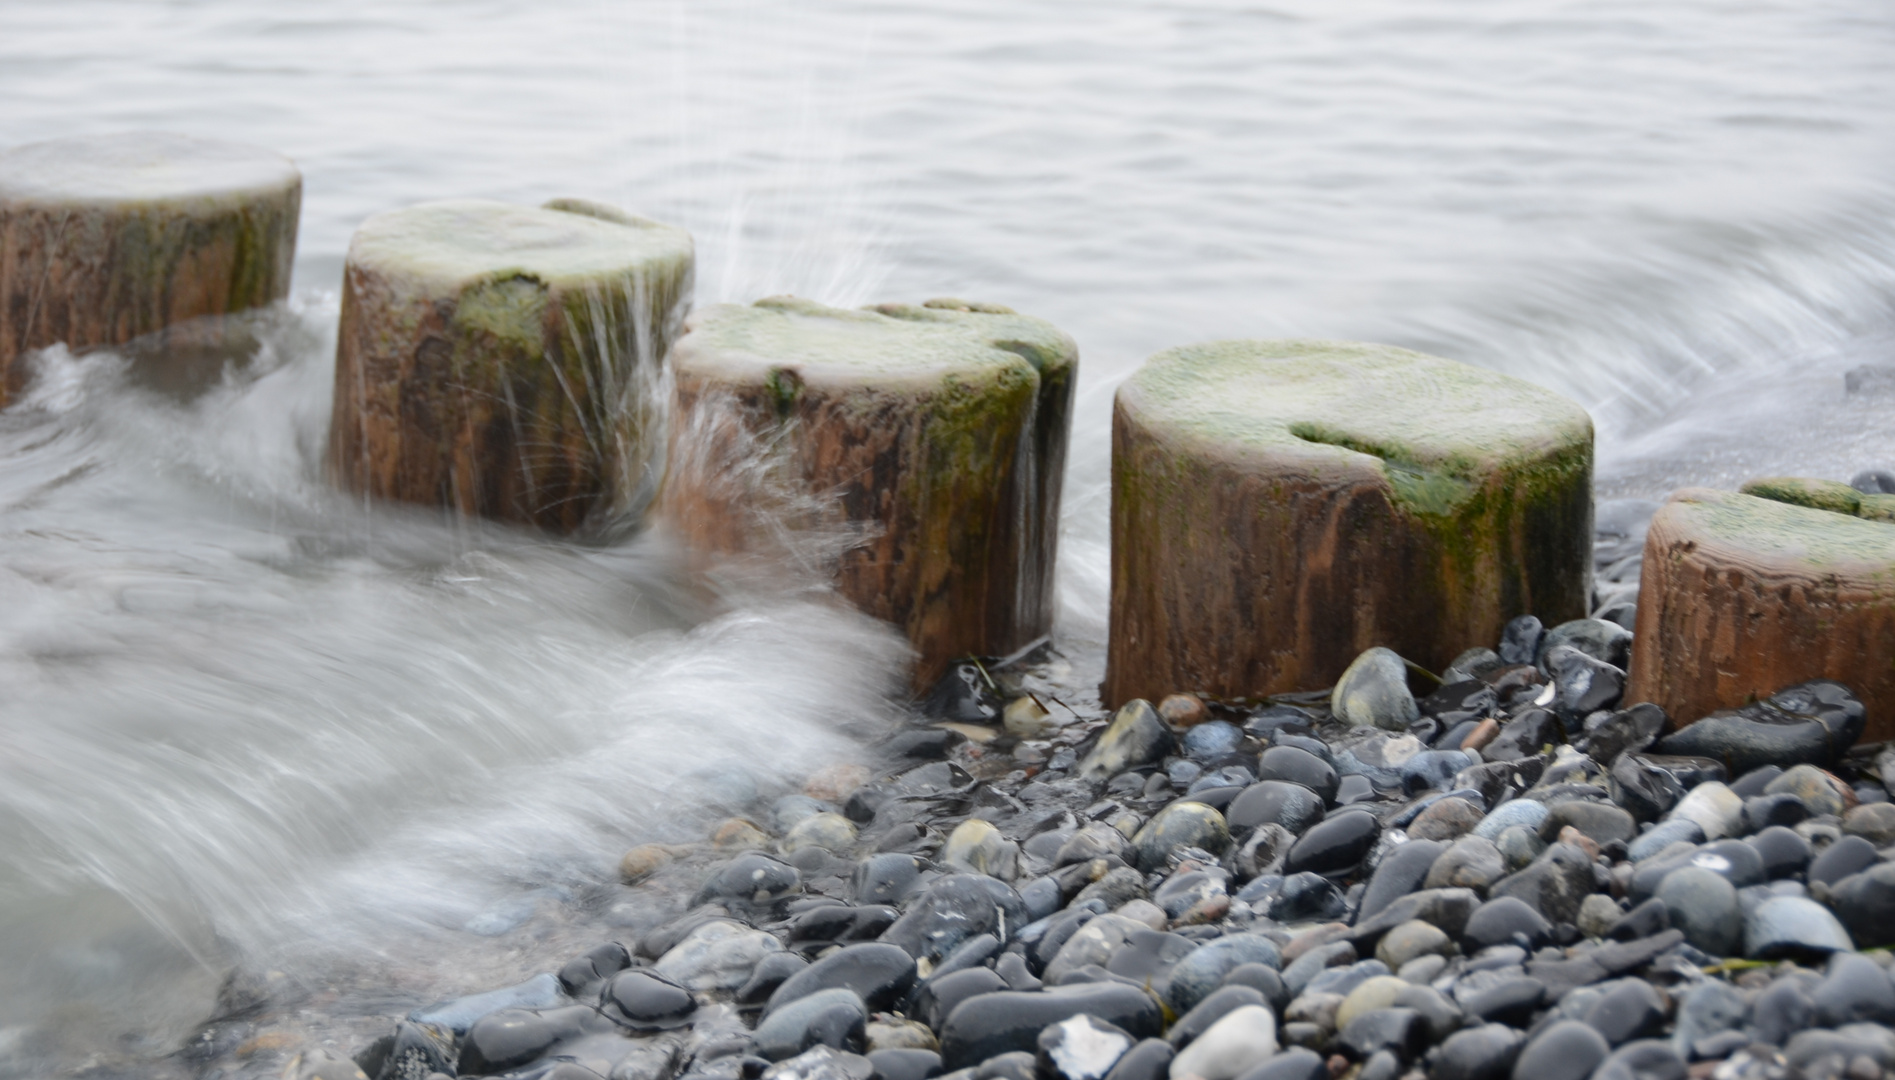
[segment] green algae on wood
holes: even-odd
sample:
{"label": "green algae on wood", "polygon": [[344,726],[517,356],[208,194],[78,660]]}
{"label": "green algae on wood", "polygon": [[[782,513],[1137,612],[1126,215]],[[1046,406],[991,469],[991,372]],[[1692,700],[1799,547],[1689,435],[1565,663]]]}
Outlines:
{"label": "green algae on wood", "polygon": [[[220,333],[220,317],[270,305],[288,293],[300,211],[301,177],[294,164],[276,153],[240,144],[161,133],[133,133],[37,142],[0,152],[0,406],[19,390],[27,374],[19,360],[28,353],[60,342],[78,351],[146,339],[145,354],[163,354],[168,334],[184,334],[192,347],[203,347]],[[243,327],[231,327],[239,339],[248,333]]]}
{"label": "green algae on wood", "polygon": [[479,199],[426,203],[369,218],[352,239],[345,273],[330,453],[336,479],[355,492],[561,531],[638,509],[656,489],[663,356],[680,329],[692,288],[694,255],[689,233],[600,204],[562,199],[537,209]]}
{"label": "green algae on wood", "polygon": [[1798,477],[1772,477],[1753,480],[1739,487],[1740,493],[1782,503],[1839,513],[1874,521],[1895,522],[1895,495],[1863,493],[1842,482]]}
{"label": "green algae on wood", "polygon": [[1049,324],[996,305],[947,300],[843,310],[792,297],[774,297],[749,305],[720,304],[695,313],[672,355],[677,393],[663,515],[699,552],[733,555],[756,552],[787,509],[801,511],[800,524],[840,529],[845,539],[835,558],[835,587],[862,610],[900,626],[920,654],[915,680],[924,686],[958,656],[1008,654],[1050,630],[1054,555],[1077,353],[1073,340]]}
{"label": "green algae on wood", "polygon": [[1342,341],[1220,341],[1160,352],[1119,389],[1114,411],[1111,628],[1105,695],[1109,703],[1189,689],[1233,697],[1327,688],[1361,651],[1380,644],[1437,671],[1470,642],[1495,641],[1507,618],[1531,612],[1552,623],[1585,615],[1590,565],[1592,426],[1583,408],[1556,394],[1495,372],[1395,348]]}
{"label": "green algae on wood", "polygon": [[[1773,479],[1745,486],[1774,497],[1700,489],[1681,489],[1654,515],[1644,548],[1637,620],[1626,700],[1648,700],[1664,708],[1674,724],[1689,724],[1720,708],[1735,707],[1812,678],[1832,678],[1849,686],[1865,704],[1865,742],[1895,737],[1895,524],[1861,517],[1835,487],[1820,481]],[[1821,502],[1839,509],[1814,508],[1806,502]]]}

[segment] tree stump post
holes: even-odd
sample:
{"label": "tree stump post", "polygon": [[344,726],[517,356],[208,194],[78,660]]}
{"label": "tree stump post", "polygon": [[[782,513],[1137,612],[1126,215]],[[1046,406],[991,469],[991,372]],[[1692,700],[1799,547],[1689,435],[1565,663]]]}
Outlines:
{"label": "tree stump post", "polygon": [[1154,356],[1116,394],[1113,431],[1111,621],[1104,695],[1108,704],[1184,690],[1236,697],[1328,688],[1364,649],[1383,645],[1438,672],[1468,645],[1494,643],[1508,619],[1527,612],[1553,623],[1585,616],[1590,577],[1592,428],[1585,410],[1556,394],[1485,369],[1389,347],[1322,341],[1229,341],[1174,349]]}
{"label": "tree stump post", "polygon": [[1775,497],[1692,488],[1678,490],[1654,517],[1645,543],[1635,637],[1625,701],[1653,701],[1680,727],[1810,679],[1832,678],[1853,690],[1865,707],[1864,741],[1895,739],[1895,530],[1881,496],[1851,497],[1844,485],[1810,481],[1756,481],[1745,488]]}
{"label": "tree stump post", "polygon": [[[0,152],[0,407],[22,388],[27,374],[20,360],[29,352],[62,342],[74,351],[119,345],[201,320],[269,305],[288,295],[301,200],[301,175],[288,158],[240,144],[161,133],[135,133],[41,142]],[[190,333],[191,344],[201,346],[218,331],[199,322]]]}
{"label": "tree stump post", "polygon": [[915,686],[928,686],[962,655],[1007,655],[1050,631],[1053,612],[1053,566],[1077,355],[1073,340],[1049,324],[1002,307],[948,300],[847,311],[785,296],[748,305],[717,305],[694,314],[673,352],[675,407],[662,515],[697,552],[727,556],[758,552],[783,510],[806,512],[797,522],[839,525],[847,534],[833,576],[838,592],[866,613],[899,626],[918,652]]}
{"label": "tree stump post", "polygon": [[342,486],[359,493],[563,532],[641,507],[655,490],[663,356],[677,333],[693,287],[693,245],[688,233],[597,204],[565,199],[537,209],[478,199],[429,203],[371,217],[353,237],[345,270],[330,450],[332,471]]}

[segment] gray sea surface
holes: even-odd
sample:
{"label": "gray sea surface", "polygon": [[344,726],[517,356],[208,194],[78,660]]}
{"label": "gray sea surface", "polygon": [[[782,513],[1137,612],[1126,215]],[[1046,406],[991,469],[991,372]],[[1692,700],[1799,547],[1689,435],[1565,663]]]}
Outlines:
{"label": "gray sea surface", "polygon": [[793,293],[840,304],[964,295],[1051,319],[1079,341],[1083,365],[1061,549],[1060,678],[1079,695],[1098,678],[1105,625],[1108,411],[1114,387],[1150,353],[1224,336],[1335,337],[1389,342],[1485,365],[1573,395],[1596,417],[1602,497],[1659,497],[1676,487],[1788,472],[1834,477],[1895,464],[1895,394],[1844,393],[1844,372],[1895,357],[1895,8],[1855,0],[1369,0],[869,3],[342,0],[296,6],[218,0],[0,0],[0,145],[146,127],[251,141],[294,157],[307,181],[295,293],[250,363],[198,395],[169,394],[129,376],[121,357],[47,352],[27,398],[0,414],[0,1076],[168,1054],[206,1014],[225,971],[274,972],[311,989],[301,1022],[312,1040],[344,1038],[335,1017],[377,1016],[530,975],[589,932],[619,852],[640,839],[697,836],[720,808],[786,789],[893,721],[904,648],[795,573],[704,590],[659,535],[604,546],[561,542],[345,499],[322,481],[340,267],[351,232],[367,215],[428,199],[593,197],[690,228],[699,242],[699,303]]}

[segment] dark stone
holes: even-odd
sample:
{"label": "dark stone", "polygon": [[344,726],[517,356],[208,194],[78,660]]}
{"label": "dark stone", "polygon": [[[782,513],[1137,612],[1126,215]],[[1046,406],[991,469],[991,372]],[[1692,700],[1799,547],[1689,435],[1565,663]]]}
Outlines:
{"label": "dark stone", "polygon": [[1808,866],[1808,879],[1810,883],[1834,884],[1875,864],[1877,860],[1877,852],[1873,845],[1860,836],[1847,835],[1831,844],[1822,852],[1814,857]]}
{"label": "dark stone", "polygon": [[1615,841],[1625,842],[1637,836],[1637,824],[1632,815],[1619,807],[1610,804],[1575,800],[1567,800],[1550,805],[1548,814],[1539,827],[1539,836],[1549,842],[1556,840],[1562,827],[1569,825],[1601,845]]}
{"label": "dark stone", "polygon": [[1812,850],[1807,840],[1789,828],[1774,826],[1763,830],[1745,840],[1759,855],[1765,881],[1773,881],[1797,876],[1806,870],[1812,860]]}
{"label": "dark stone", "polygon": [[1461,937],[1464,950],[1470,955],[1493,945],[1518,944],[1530,951],[1539,947],[1549,940],[1552,928],[1551,923],[1530,905],[1517,897],[1504,896],[1489,900],[1475,909],[1468,919]]}
{"label": "dark stone", "polygon": [[1630,941],[1648,937],[1671,928],[1669,912],[1663,900],[1653,897],[1636,905],[1617,920],[1606,933],[1606,938],[1613,941]]}
{"label": "dark stone", "polygon": [[1765,879],[1762,858],[1755,847],[1743,841],[1727,839],[1700,846],[1692,850],[1661,858],[1651,858],[1638,865],[1633,875],[1629,892],[1633,899],[1639,901],[1656,894],[1666,878],[1679,869],[1693,867],[1708,871],[1726,880],[1736,889],[1762,883]]}
{"label": "dark stone", "polygon": [[1786,689],[1768,699],[1729,710],[1719,710],[1660,740],[1657,747],[1664,753],[1703,756],[1723,763],[1732,774],[1739,775],[1767,765],[1809,764],[1826,767],[1862,733],[1863,706],[1845,686],[1828,680],[1818,680]]}
{"label": "dark stone", "polygon": [[1179,934],[1150,930],[1138,930],[1128,935],[1125,944],[1114,952],[1105,966],[1110,973],[1144,984],[1162,981],[1179,960],[1200,947],[1199,943]]}
{"label": "dark stone", "polygon": [[1279,780],[1264,780],[1246,788],[1226,806],[1225,815],[1233,832],[1240,832],[1267,823],[1275,823],[1298,835],[1323,818],[1325,809],[1322,797],[1312,790],[1298,783]]}
{"label": "dark stone", "polygon": [[1059,910],[1064,900],[1059,882],[1050,875],[1035,879],[1019,887],[1018,893],[1030,919],[1037,920],[1048,916]]}
{"label": "dark stone", "polygon": [[785,980],[808,966],[808,960],[793,952],[783,951],[768,954],[758,964],[748,979],[737,992],[736,999],[740,1004],[752,1005],[764,1003]]}
{"label": "dark stone", "polygon": [[1039,1034],[1036,1058],[1039,1076],[1053,1080],[1104,1080],[1120,1059],[1138,1040],[1117,1027],[1095,1017],[1081,1014],[1047,1026]]}
{"label": "dark stone", "polygon": [[1357,921],[1372,917],[1393,901],[1420,888],[1434,862],[1446,849],[1446,845],[1433,840],[1413,840],[1397,847],[1382,858],[1364,891],[1358,910]]}
{"label": "dark stone", "polygon": [[1236,752],[1243,744],[1244,732],[1236,725],[1220,720],[1210,720],[1187,729],[1179,742],[1183,756],[1199,763],[1208,765]]}
{"label": "dark stone", "polygon": [[922,702],[921,709],[923,714],[935,720],[979,724],[997,724],[1004,706],[984,674],[975,663],[954,664],[937,682]]}
{"label": "dark stone", "polygon": [[1602,766],[1610,766],[1622,753],[1643,751],[1655,741],[1669,722],[1662,709],[1652,703],[1640,703],[1612,714],[1588,734],[1587,755]]}
{"label": "dark stone", "polygon": [[1401,765],[1400,774],[1403,792],[1410,795],[1429,790],[1445,790],[1457,774],[1473,763],[1465,753],[1455,749],[1427,750],[1416,753]]}
{"label": "dark stone", "polygon": [[1622,669],[1628,665],[1632,633],[1619,625],[1600,619],[1587,618],[1568,621],[1548,630],[1542,642],[1539,661],[1541,668],[1551,673],[1556,662],[1554,649],[1571,648],[1596,661]]}
{"label": "dark stone", "polygon": [[985,875],[957,874],[937,879],[879,939],[899,947],[915,958],[936,961],[950,953],[969,937],[991,932],[1004,941],[1013,929],[1027,925],[1026,909],[1018,894],[1002,881]]}
{"label": "dark stone", "polygon": [[1584,897],[1594,891],[1593,862],[1579,848],[1564,843],[1552,845],[1529,866],[1495,883],[1489,890],[1489,896],[1495,898],[1511,897],[1522,901],[1553,923],[1573,923]]}
{"label": "dark stone", "polygon": [[1743,923],[1735,889],[1728,879],[1699,865],[1689,865],[1675,869],[1665,876],[1656,892],[1657,898],[1665,902],[1673,927],[1683,931],[1691,945],[1713,956],[1730,956],[1741,951]]}
{"label": "dark stone", "polygon": [[911,1013],[938,1032],[952,1010],[963,1001],[978,995],[1016,988],[1011,986],[996,969],[976,967],[929,979],[920,987]]}
{"label": "dark stone", "polygon": [[1811,817],[1809,807],[1796,795],[1784,792],[1748,798],[1744,801],[1742,813],[1742,825],[1747,833],[1753,833],[1772,826],[1793,826]]}
{"label": "dark stone", "polygon": [[1286,873],[1309,871],[1330,875],[1344,875],[1355,869],[1372,848],[1381,831],[1375,815],[1363,810],[1344,810],[1310,828],[1289,851],[1285,864]]}
{"label": "dark stone", "polygon": [[930,978],[937,978],[953,972],[986,964],[1000,950],[1000,941],[992,934],[981,934],[966,940],[930,972]]}
{"label": "dark stone", "polygon": [[1578,1021],[1565,1020],[1554,1023],[1542,1030],[1522,1049],[1512,1071],[1513,1080],[1587,1080],[1611,1050],[1603,1037],[1591,1027]]}
{"label": "dark stone", "polygon": [[355,1061],[365,1074],[378,1080],[403,1080],[411,1076],[426,1076],[432,1072],[452,1073],[455,1068],[455,1039],[452,1031],[439,1025],[401,1021],[392,1036],[378,1042],[372,1050],[376,1052],[359,1056]]}
{"label": "dark stone", "polygon": [[1610,798],[1639,822],[1655,821],[1671,810],[1684,797],[1685,788],[1670,771],[1652,764],[1648,758],[1635,753],[1625,753],[1613,761],[1607,773],[1607,790]]}
{"label": "dark stone", "polygon": [[1486,763],[1514,762],[1539,755],[1544,746],[1561,744],[1567,741],[1565,729],[1556,715],[1546,709],[1530,708],[1501,725],[1499,734],[1480,753]]}
{"label": "dark stone", "polygon": [[615,1022],[636,1032],[653,1032],[678,1027],[688,1022],[698,1005],[688,990],[645,969],[633,969],[619,972],[605,985],[600,1002],[602,1014]]}
{"label": "dark stone", "polygon": [[1215,990],[1171,1025],[1166,1037],[1175,1048],[1182,1049],[1229,1012],[1246,1005],[1262,1005],[1274,1008],[1262,993],[1248,986],[1224,985]]}
{"label": "dark stone", "polygon": [[1333,800],[1338,788],[1339,780],[1336,770],[1328,763],[1307,750],[1292,745],[1275,745],[1263,751],[1259,758],[1256,773],[1259,780],[1274,780],[1295,783],[1315,792],[1327,802]]}
{"label": "dark stone", "polygon": [[1147,1038],[1137,1043],[1123,1055],[1107,1076],[1106,1080],[1167,1080],[1169,1067],[1175,1054],[1174,1048],[1163,1039]]}
{"label": "dark stone", "polygon": [[1783,978],[1774,981],[1759,994],[1753,1005],[1748,1033],[1756,1041],[1779,1047],[1785,1045],[1791,1036],[1809,1027],[1815,1020],[1815,1005],[1799,979]]}
{"label": "dark stone", "polygon": [[1376,799],[1377,793],[1372,782],[1368,777],[1357,774],[1352,774],[1341,778],[1334,802],[1340,806],[1346,806]]}
{"label": "dark stone", "polygon": [[583,1017],[591,1015],[591,1008],[576,1006],[571,1008],[541,1011],[506,1009],[488,1015],[473,1023],[462,1042],[457,1068],[459,1075],[480,1076],[501,1072],[535,1061],[556,1043],[582,1032]]}
{"label": "dark stone", "polygon": [[1540,620],[1532,615],[1521,615],[1509,621],[1503,629],[1497,652],[1502,663],[1509,665],[1533,664],[1538,661],[1545,630]]}
{"label": "dark stone", "polygon": [[1708,979],[1693,985],[1675,988],[1677,1004],[1674,1033],[1671,1040],[1674,1048],[1682,1052],[1699,1039],[1733,1028],[1743,1021],[1748,1005],[1744,994],[1735,987],[1720,980]]}
{"label": "dark stone", "polygon": [[1248,735],[1262,739],[1268,739],[1279,731],[1288,728],[1307,731],[1316,721],[1315,716],[1306,710],[1291,705],[1277,704],[1264,707],[1249,717],[1242,726]]}
{"label": "dark stone", "polygon": [[1505,1024],[1490,1023],[1456,1032],[1443,1042],[1430,1074],[1433,1080],[1505,1080],[1509,1077],[1525,1043],[1524,1035]]}
{"label": "dark stone", "polygon": [[[1727,1030],[1700,1038],[1690,1043],[1689,1056],[1695,1060],[1722,1060],[1752,1044],[1752,1039],[1743,1031]],[[1658,1043],[1674,1060],[1678,1060],[1676,1054],[1666,1044]],[[1677,1075],[1681,1077],[1685,1075],[1684,1063],[1679,1059]]]}
{"label": "dark stone", "polygon": [[1280,954],[1275,942],[1259,934],[1240,933],[1227,935],[1203,945],[1180,960],[1172,969],[1170,977],[1160,991],[1167,1004],[1179,1015],[1187,1013],[1223,983],[1226,976],[1242,965],[1261,964],[1274,968],[1280,964]]}
{"label": "dark stone", "polygon": [[1856,953],[1839,953],[1831,959],[1824,977],[1810,993],[1819,1025],[1827,1027],[1838,1027],[1845,1024],[1868,1022],[1884,1024],[1895,1022],[1895,988],[1886,972],[1871,959]]}
{"label": "dark stone", "polygon": [[1472,890],[1464,888],[1437,888],[1411,893],[1392,902],[1372,917],[1358,921],[1348,935],[1357,951],[1370,953],[1383,934],[1404,922],[1419,919],[1439,928],[1451,938],[1460,938],[1471,916],[1479,904],[1479,898]]}
{"label": "dark stone", "polygon": [[1486,761],[1482,764],[1465,769],[1456,779],[1457,786],[1472,788],[1481,795],[1484,805],[1497,808],[1506,800],[1531,787],[1543,774],[1546,764],[1545,758],[1537,754],[1512,761],[1503,761],[1488,757],[1488,751],[1484,748],[1481,752]]}
{"label": "dark stone", "polygon": [[766,1016],[800,998],[823,990],[845,988],[855,992],[871,1010],[887,1010],[904,998],[914,984],[916,976],[915,958],[897,945],[877,942],[850,945],[826,956],[786,979],[772,995],[765,1010]]}
{"label": "dark stone", "polygon": [[794,946],[806,949],[816,944],[831,944],[874,940],[892,924],[900,914],[896,908],[886,905],[830,906],[805,911],[792,918],[786,928],[787,940]]}
{"label": "dark stone", "polygon": [[1036,970],[1042,970],[1056,958],[1059,952],[1072,937],[1098,913],[1103,911],[1106,905],[1101,901],[1092,900],[1086,902],[1089,906],[1082,907],[1077,904],[1051,917],[1037,940],[1031,942],[1029,957]]}
{"label": "dark stone", "polygon": [[1637,970],[1661,954],[1679,946],[1684,940],[1683,932],[1672,928],[1650,937],[1629,942],[1605,944],[1570,959],[1531,960],[1526,966],[1526,974],[1545,983],[1548,988],[1548,1000],[1556,1000],[1574,988],[1593,984],[1607,978]]}
{"label": "dark stone", "polygon": [[756,1027],[753,1037],[757,1053],[775,1062],[795,1056],[818,1045],[853,1051],[862,1048],[868,1010],[853,991],[840,987],[834,987],[800,997],[781,1006],[766,1016]]}
{"label": "dark stone", "polygon": [[1326,1061],[1321,1055],[1303,1047],[1291,1047],[1272,1056],[1240,1076],[1237,1080],[1329,1080],[1329,1072]]}
{"label": "dark stone", "polygon": [[1869,869],[1842,879],[1830,888],[1830,907],[1847,930],[1858,948],[1874,948],[1895,943],[1895,863],[1880,863]]}
{"label": "dark stone", "polygon": [[1139,698],[1121,707],[1076,768],[1076,775],[1088,781],[1096,783],[1125,771],[1160,762],[1171,752],[1175,745],[1173,736],[1150,703]]}
{"label": "dark stone", "polygon": [[1745,772],[1737,779],[1730,783],[1733,792],[1743,798],[1748,799],[1764,794],[1768,785],[1784,773],[1784,767],[1776,765],[1765,765]]}
{"label": "dark stone", "polygon": [[1685,1063],[1667,1042],[1652,1039],[1629,1042],[1612,1052],[1593,1074],[1593,1080],[1685,1080],[1688,1074]]}
{"label": "dark stone", "polygon": [[1037,1054],[1025,1051],[1012,1051],[996,1055],[982,1062],[972,1070],[974,1080],[1039,1080],[1039,1067]]}
{"label": "dark stone", "polygon": [[1546,987],[1536,979],[1522,976],[1502,981],[1473,995],[1462,1003],[1465,1013],[1484,1022],[1505,1024],[1516,1027],[1525,1027],[1544,999]]}
{"label": "dark stone", "polygon": [[1256,962],[1249,962],[1234,967],[1224,976],[1221,986],[1230,987],[1247,987],[1260,993],[1276,1013],[1280,1014],[1291,999],[1291,995],[1280,974],[1275,968]]}
{"label": "dark stone", "polygon": [[1313,872],[1301,872],[1284,878],[1267,908],[1266,914],[1272,920],[1285,923],[1313,920],[1331,920],[1340,918],[1348,909],[1344,893],[1328,878]]}
{"label": "dark stone", "polygon": [[631,956],[625,946],[617,942],[608,942],[569,962],[561,968],[557,977],[561,987],[567,995],[577,997],[586,993],[605,979],[631,965]]}
{"label": "dark stone", "polygon": [[1428,695],[1417,700],[1418,711],[1424,716],[1439,717],[1454,713],[1467,713],[1483,716],[1491,715],[1498,707],[1498,698],[1492,689],[1478,679],[1469,679],[1444,684]]}
{"label": "dark stone", "polygon": [[1196,802],[1180,800],[1167,805],[1139,830],[1133,839],[1134,863],[1139,870],[1149,872],[1165,869],[1171,856],[1181,850],[1196,849],[1220,858],[1231,846],[1231,833],[1222,815],[1214,809]]}
{"label": "dark stone", "polygon": [[[1557,689],[1553,703],[1554,711],[1571,727],[1586,716],[1599,710],[1617,707],[1623,695],[1626,677],[1622,668],[1589,655],[1577,648],[1557,644],[1546,651],[1542,662],[1553,677]],[[1629,638],[1622,628],[1613,627]]]}
{"label": "dark stone", "polygon": [[959,731],[937,727],[910,728],[899,732],[882,743],[883,750],[891,757],[898,759],[932,761],[944,759],[960,744],[966,741],[966,736]]}
{"label": "dark stone", "polygon": [[1389,1052],[1405,1062],[1419,1055],[1428,1045],[1429,1027],[1425,1018],[1416,1010],[1405,1008],[1385,1008],[1366,1011],[1353,1018],[1339,1033],[1338,1040],[1356,1060],[1365,1060],[1380,1052]]}
{"label": "dark stone", "polygon": [[936,1052],[922,1049],[885,1049],[871,1052],[867,1056],[874,1069],[873,1080],[930,1080],[942,1072],[941,1056]]}
{"label": "dark stone", "polygon": [[975,1065],[1001,1053],[1037,1049],[1039,1033],[1047,1026],[1077,1015],[1089,1014],[1114,1025],[1136,1038],[1155,1037],[1162,1033],[1163,1017],[1159,1002],[1139,988],[1115,981],[1059,986],[1036,993],[1001,991],[973,996],[956,1006],[939,1030],[945,1067],[952,1070]]}
{"label": "dark stone", "polygon": [[1602,1035],[1610,1046],[1618,1046],[1632,1040],[1658,1035],[1663,1029],[1665,1017],[1665,1008],[1649,983],[1639,979],[1629,979],[1621,982],[1598,1000],[1587,1010],[1583,1021]]}
{"label": "dark stone", "polygon": [[1032,974],[1023,954],[1010,952],[1002,955],[993,968],[994,973],[1004,980],[1006,989],[1026,991],[1041,989],[1043,983]]}
{"label": "dark stone", "polygon": [[801,877],[796,868],[761,854],[751,853],[737,857],[718,868],[700,889],[693,904],[715,902],[738,907],[765,907],[801,888]]}

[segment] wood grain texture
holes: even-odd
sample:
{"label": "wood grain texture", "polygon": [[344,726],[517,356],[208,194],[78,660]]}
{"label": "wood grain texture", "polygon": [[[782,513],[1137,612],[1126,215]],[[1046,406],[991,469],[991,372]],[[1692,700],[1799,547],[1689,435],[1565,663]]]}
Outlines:
{"label": "wood grain texture", "polygon": [[1734,707],[1813,678],[1832,678],[1849,686],[1865,704],[1864,742],[1895,738],[1895,525],[1749,495],[1703,489],[1680,490],[1654,515],[1645,546],[1627,701],[1650,701],[1664,708],[1676,726],[1691,723],[1720,708]]}
{"label": "wood grain texture", "polygon": [[[20,360],[31,351],[62,343],[76,351],[131,342],[190,323],[191,344],[201,348],[216,331],[213,318],[268,305],[288,295],[301,199],[301,176],[290,161],[267,151],[229,143],[164,134],[129,134],[31,144],[0,153],[0,405],[19,391],[28,373]],[[160,340],[148,352],[163,352]]]}
{"label": "wood grain texture", "polygon": [[1189,690],[1233,698],[1330,687],[1360,651],[1380,644],[1437,671],[1467,646],[1493,644],[1508,618],[1530,612],[1551,623],[1584,616],[1590,569],[1591,425],[1583,410],[1558,396],[1495,373],[1401,350],[1341,342],[1218,342],[1161,353],[1121,388],[1114,403],[1111,622],[1105,695],[1107,704]]}
{"label": "wood grain texture", "polygon": [[716,557],[789,553],[774,543],[781,532],[840,531],[831,569],[836,590],[863,611],[900,627],[918,652],[915,685],[929,686],[956,657],[1009,654],[1051,630],[1058,516],[1077,355],[1070,338],[1043,322],[994,306],[943,300],[849,312],[791,298],[773,298],[750,306],[720,305],[695,314],[673,354],[676,397],[662,516],[695,552]]}
{"label": "wood grain texture", "polygon": [[366,496],[447,508],[465,514],[568,532],[638,510],[655,489],[663,357],[681,325],[692,286],[693,252],[689,234],[608,208],[569,200],[534,209],[476,199],[424,204],[372,218],[356,233],[345,270],[330,448],[331,470],[340,484]]}

